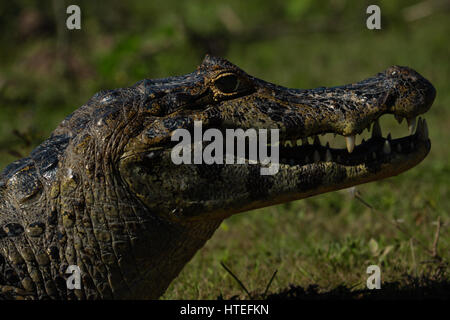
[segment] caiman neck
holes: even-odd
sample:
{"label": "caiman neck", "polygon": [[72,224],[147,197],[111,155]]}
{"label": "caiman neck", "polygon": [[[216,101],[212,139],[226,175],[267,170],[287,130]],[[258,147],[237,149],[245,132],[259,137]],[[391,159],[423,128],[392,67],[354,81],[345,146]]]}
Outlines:
{"label": "caiman neck", "polygon": [[86,286],[82,291],[80,298],[100,295],[101,298],[128,299],[156,299],[163,294],[171,282],[179,273],[185,265],[213,234],[222,220],[187,221],[176,219],[168,219],[144,205],[122,182],[119,176],[113,174],[113,169],[104,165],[107,161],[95,167],[88,164],[72,166],[68,163],[62,168],[85,168],[78,172],[68,169],[61,169],[58,200],[61,250],[64,265],[79,265],[82,274],[91,279],[82,283]]}

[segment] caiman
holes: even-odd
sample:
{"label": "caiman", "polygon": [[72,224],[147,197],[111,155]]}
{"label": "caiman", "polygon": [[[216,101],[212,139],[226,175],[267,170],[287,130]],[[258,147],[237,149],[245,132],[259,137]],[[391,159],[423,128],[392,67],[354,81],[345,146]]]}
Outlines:
{"label": "caiman", "polygon": [[[396,175],[415,166],[424,159],[430,150],[427,123],[418,116],[427,112],[435,99],[435,90],[432,84],[411,68],[394,66],[363,81],[342,86],[304,90],[285,88],[251,76],[225,59],[207,56],[197,70],[187,75],[151,80],[145,79],[130,87],[100,92],[62,121],[47,140],[33,150],[29,157],[13,162],[4,169],[0,178],[0,298],[5,299],[158,299],[184,266],[212,235],[224,219],[236,213],[304,198]],[[175,164],[171,161],[172,135],[176,129],[194,130],[194,121],[202,121],[203,129],[214,128],[222,131],[231,128],[279,129],[279,171],[272,175],[260,175],[261,164]],[[383,136],[378,119],[385,114],[393,114],[398,120],[407,119],[411,134],[398,139]],[[332,133],[345,137],[347,148],[333,148],[320,142],[317,135]],[[78,289],[68,288],[68,266],[78,266],[82,286]],[[366,129],[372,129],[372,138],[355,145],[355,136]]]}

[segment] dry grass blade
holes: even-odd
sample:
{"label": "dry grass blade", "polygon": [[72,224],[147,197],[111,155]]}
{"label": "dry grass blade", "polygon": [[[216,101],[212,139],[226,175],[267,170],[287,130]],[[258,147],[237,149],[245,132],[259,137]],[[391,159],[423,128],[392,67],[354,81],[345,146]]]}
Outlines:
{"label": "dry grass blade", "polygon": [[273,274],[267,285],[265,290],[263,294],[263,298],[265,299],[268,291],[278,271],[277,269],[276,269]]}
{"label": "dry grass blade", "polygon": [[240,286],[246,293],[248,295],[249,299],[252,299],[252,297],[250,293],[245,286],[240,280],[224,263],[225,262],[220,262],[221,266],[233,277]]}

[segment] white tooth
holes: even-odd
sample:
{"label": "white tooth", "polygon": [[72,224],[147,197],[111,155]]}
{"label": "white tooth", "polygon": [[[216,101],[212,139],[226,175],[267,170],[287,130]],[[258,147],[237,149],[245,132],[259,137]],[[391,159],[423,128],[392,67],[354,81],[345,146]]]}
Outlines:
{"label": "white tooth", "polygon": [[327,149],[326,154],[325,160],[328,162],[331,162],[333,160],[332,155],[329,149]]}
{"label": "white tooth", "polygon": [[372,138],[377,137],[382,137],[382,133],[380,125],[378,120],[377,119],[374,123],[372,131]]}
{"label": "white tooth", "polygon": [[390,144],[388,140],[386,140],[384,145],[383,148],[383,152],[386,154],[390,154],[391,152],[391,148]]}
{"label": "white tooth", "polygon": [[354,149],[355,145],[355,135],[350,135],[345,137],[347,149],[350,154]]}
{"label": "white tooth", "polygon": [[412,134],[414,133],[414,130],[416,126],[416,117],[412,117],[414,118],[408,118],[407,121],[409,133]]}
{"label": "white tooth", "polygon": [[303,141],[299,139],[299,140],[296,141],[296,145],[299,146],[301,146],[302,142]]}
{"label": "white tooth", "polygon": [[320,155],[318,151],[316,149],[313,156],[314,158],[314,162],[319,162],[320,160]]}
{"label": "white tooth", "polygon": [[321,146],[320,138],[316,135],[314,138],[314,145]]}
{"label": "white tooth", "polygon": [[286,147],[290,146],[288,147],[292,147],[291,142],[292,141],[287,140],[289,141],[285,141],[284,143],[284,146]]}

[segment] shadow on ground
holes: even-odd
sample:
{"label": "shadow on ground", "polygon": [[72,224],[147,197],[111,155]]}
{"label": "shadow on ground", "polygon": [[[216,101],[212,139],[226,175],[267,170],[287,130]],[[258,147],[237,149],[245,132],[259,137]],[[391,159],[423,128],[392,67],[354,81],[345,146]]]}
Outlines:
{"label": "shadow on ground", "polygon": [[[271,293],[266,296],[257,293],[251,294],[251,299],[284,300],[403,300],[408,300],[415,299],[419,300],[430,299],[450,299],[450,279],[444,279],[437,280],[426,278],[419,278],[409,277],[403,281],[387,282],[383,282],[379,290],[374,289],[354,290],[350,287],[342,285],[328,291],[322,291],[318,285],[311,285],[305,288],[291,284],[287,289],[282,290],[277,293]],[[233,300],[242,299],[246,297],[236,295],[228,299]],[[218,298],[223,300],[223,297]]]}

